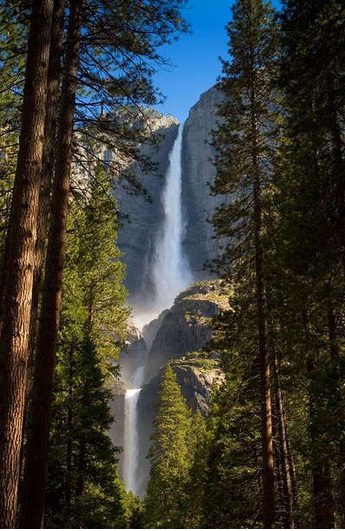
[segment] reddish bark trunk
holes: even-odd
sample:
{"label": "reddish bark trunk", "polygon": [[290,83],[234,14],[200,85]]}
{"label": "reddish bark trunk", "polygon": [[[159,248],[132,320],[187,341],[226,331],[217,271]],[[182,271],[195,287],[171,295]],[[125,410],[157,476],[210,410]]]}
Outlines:
{"label": "reddish bark trunk", "polygon": [[34,364],[34,354],[35,336],[37,329],[37,316],[42,275],[42,271],[44,263],[50,205],[52,176],[53,178],[56,147],[57,119],[58,115],[60,90],[61,57],[62,51],[64,8],[65,0],[54,0],[53,18],[48,77],[48,84],[45,127],[45,141],[43,155],[42,173],[37,220],[37,238],[35,248],[35,266],[33,286],[33,304],[31,320],[30,343],[30,353],[29,368],[32,371]]}
{"label": "reddish bark trunk", "polygon": [[79,53],[82,0],[75,0],[70,4],[69,24],[66,51],[65,73],[62,87],[57,156],[53,190],[52,208],[42,301],[42,306],[38,338],[31,413],[35,421],[28,435],[26,472],[26,503],[27,511],[21,522],[24,528],[38,528],[43,524],[48,448],[55,368],[57,335],[61,306],[61,291],[64,262],[72,154],[75,101],[79,60]]}
{"label": "reddish bark trunk", "polygon": [[31,19],[24,93],[22,123],[15,181],[8,232],[5,246],[1,293],[1,303],[0,392],[0,528],[15,528],[16,510],[23,426],[27,381],[27,372],[32,304],[33,277],[35,265],[35,248],[37,233],[37,219],[43,152],[49,54],[51,35],[53,0],[37,0],[33,2]]}

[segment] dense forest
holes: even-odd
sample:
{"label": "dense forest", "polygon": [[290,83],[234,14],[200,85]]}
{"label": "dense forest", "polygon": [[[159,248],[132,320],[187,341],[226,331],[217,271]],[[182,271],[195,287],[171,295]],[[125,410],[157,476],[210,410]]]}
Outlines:
{"label": "dense forest", "polygon": [[[342,0],[284,0],[278,13],[267,0],[229,0],[228,58],[224,58],[218,85],[224,96],[217,110],[219,124],[209,140],[215,148],[215,178],[209,193],[224,198],[212,221],[224,250],[210,267],[227,290],[230,309],[220,312],[212,322],[213,337],[207,349],[218,354],[225,379],[213,393],[208,417],[188,408],[170,365],[165,369],[150,450],[151,474],[144,501],[126,492],[118,471],[119,450],[109,438],[111,384],[118,376],[117,358],[123,346],[129,314],[124,285],[124,269],[116,243],[121,216],[113,191],[114,180],[123,179],[133,194],[145,193],[127,163],[135,159],[144,172],[154,172],[154,165],[137,149],[141,142],[150,142],[151,132],[142,109],[153,105],[162,97],[152,82],[153,73],[166,62],[159,50],[189,28],[182,15],[186,0],[0,0],[0,125],[0,249],[0,528],[345,528],[345,520],[345,170],[345,7]],[[100,144],[116,151],[117,157],[106,164],[99,155]]]}

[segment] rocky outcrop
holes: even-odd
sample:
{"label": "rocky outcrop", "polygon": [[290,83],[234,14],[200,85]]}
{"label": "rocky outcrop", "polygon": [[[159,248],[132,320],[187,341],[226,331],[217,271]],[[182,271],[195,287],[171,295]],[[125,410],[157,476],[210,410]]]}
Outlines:
{"label": "rocky outcrop", "polygon": [[212,365],[204,363],[202,366],[191,359],[185,358],[171,364],[176,375],[176,379],[188,404],[194,412],[198,410],[205,416],[209,413],[210,400],[211,394],[215,387],[221,385],[224,377],[218,365],[218,361]]}
{"label": "rocky outcrop", "polygon": [[222,382],[223,376],[220,370],[218,357],[216,352],[209,353],[203,350],[213,335],[211,326],[213,317],[221,310],[229,308],[228,290],[220,280],[197,283],[177,297],[173,306],[160,317],[160,325],[147,356],[145,372],[145,382],[139,400],[140,464],[141,489],[144,495],[149,474],[149,463],[146,458],[149,450],[156,405],[158,401],[159,387],[167,362],[171,362],[183,395],[193,410],[199,409],[205,416],[208,411],[210,395],[214,387]]}
{"label": "rocky outcrop", "polygon": [[145,372],[145,382],[157,375],[159,371],[169,360],[178,358],[189,352],[194,352],[203,348],[211,338],[212,331],[210,325],[213,318],[223,305],[227,306],[228,300],[225,289],[223,290],[221,280],[196,283],[177,297],[174,304],[170,310],[166,310],[160,318],[161,322],[148,354]]}

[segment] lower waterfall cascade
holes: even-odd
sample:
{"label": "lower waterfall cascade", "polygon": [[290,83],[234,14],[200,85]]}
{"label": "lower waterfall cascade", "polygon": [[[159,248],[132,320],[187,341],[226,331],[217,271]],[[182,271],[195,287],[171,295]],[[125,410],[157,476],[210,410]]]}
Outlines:
{"label": "lower waterfall cascade", "polygon": [[132,492],[137,495],[138,493],[136,482],[138,459],[138,440],[137,405],[143,381],[144,371],[144,365],[140,365],[134,372],[130,381],[130,388],[125,392],[124,415],[124,438],[123,465],[124,481],[126,490]]}
{"label": "lower waterfall cascade", "polygon": [[[164,217],[154,245],[154,254],[152,268],[152,278],[154,289],[153,299],[147,312],[143,314],[134,310],[134,321],[137,327],[142,327],[157,317],[162,311],[171,307],[176,296],[193,283],[193,277],[186,257],[183,251],[184,221],[182,210],[182,199],[181,194],[182,184],[181,160],[183,132],[183,124],[179,124],[178,133],[169,156],[169,164],[161,197],[164,213]],[[140,495],[140,482],[138,477],[138,466],[140,434],[138,428],[138,404],[140,397],[141,388],[144,382],[145,365],[141,357],[138,367],[133,369],[125,396],[124,411],[123,471],[122,472],[126,490],[131,491],[136,495]]]}
{"label": "lower waterfall cascade", "polygon": [[137,404],[141,389],[138,389],[130,389],[126,391],[125,398],[124,414],[125,418],[124,433],[124,439],[125,443],[124,448],[124,482],[127,491],[131,491],[137,495],[135,482],[138,454],[138,446],[137,441],[138,437],[137,420]]}

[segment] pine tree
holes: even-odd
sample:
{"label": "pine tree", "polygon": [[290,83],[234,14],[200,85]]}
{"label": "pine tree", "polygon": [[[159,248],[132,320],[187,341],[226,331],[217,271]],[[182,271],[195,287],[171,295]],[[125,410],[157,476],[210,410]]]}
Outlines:
{"label": "pine tree", "polygon": [[[85,340],[96,350],[94,363],[96,372],[101,370],[104,378],[111,368],[107,360],[117,358],[121,338],[123,335],[128,312],[124,308],[126,293],[123,286],[123,265],[119,260],[119,252],[116,247],[117,221],[117,209],[116,202],[112,195],[108,176],[103,169],[99,168],[94,179],[81,195],[75,198],[71,207],[71,228],[67,243],[67,253],[66,276],[63,288],[65,292],[61,333],[63,338],[60,342],[60,350],[62,358],[62,366],[65,362],[71,366],[79,365],[78,356],[85,356],[84,347]],[[78,387],[88,375],[83,375],[84,367],[83,365],[76,384],[73,379],[72,385]],[[68,407],[76,409],[72,404],[75,398],[73,392],[68,403],[63,404],[65,411]],[[32,510],[32,505],[22,515],[23,523],[27,521]],[[96,391],[106,399],[107,393],[101,390],[101,381]],[[85,473],[84,469],[74,471],[74,475],[82,477]],[[92,437],[92,429],[82,428],[88,437]],[[114,475],[115,460],[109,468]],[[54,475],[58,475],[57,465],[55,462]],[[87,412],[92,423],[92,410]],[[105,426],[110,421],[105,417]],[[50,513],[56,514],[51,506]],[[53,435],[52,443],[53,447],[55,443]],[[36,451],[32,455],[36,460]],[[56,499],[57,505],[62,502]],[[58,386],[56,393],[60,393]],[[61,385],[67,385],[64,381]],[[37,450],[37,444],[33,448]]]}
{"label": "pine tree", "polygon": [[192,417],[183,397],[172,368],[168,365],[160,388],[158,409],[154,424],[155,429],[149,454],[151,465],[151,471],[145,503],[146,522],[149,527],[166,528],[180,528],[183,524],[186,514],[186,488],[189,477],[189,471],[192,461],[193,455],[190,442],[193,438],[192,433]]}
{"label": "pine tree", "polygon": [[[340,388],[344,373],[341,347],[343,328],[344,254],[343,234],[344,204],[344,144],[341,132],[344,108],[343,83],[343,7],[341,2],[293,2],[287,1],[282,16],[282,38],[283,50],[281,83],[284,87],[287,122],[287,139],[283,149],[283,165],[281,189],[281,239],[285,244],[278,247],[285,263],[288,284],[285,289],[295,296],[293,312],[299,314],[301,326],[296,338],[301,338],[304,361],[303,373],[308,385],[308,406],[312,485],[314,504],[314,527],[334,527],[336,499],[341,507],[340,512],[344,516],[343,501],[343,478],[332,470],[335,461],[344,463],[343,414],[336,414],[337,421],[330,426],[326,419],[335,415],[331,411],[342,409],[343,401]],[[338,451],[333,451],[335,440]],[[334,479],[340,487],[335,488]],[[297,300],[302,295],[303,303]],[[319,454],[324,457],[320,463]]]}
{"label": "pine tree", "polygon": [[124,501],[125,493],[118,476],[117,465],[117,449],[112,446],[108,431],[112,420],[108,403],[110,394],[105,385],[104,365],[93,343],[82,330],[70,328],[72,323],[68,320],[63,323],[63,331],[69,334],[59,344],[59,360],[53,415],[51,442],[49,457],[49,469],[47,495],[46,522],[47,527],[72,528],[109,528],[126,526]]}
{"label": "pine tree", "polygon": [[217,175],[212,188],[213,194],[227,194],[227,202],[216,212],[214,223],[219,236],[230,237],[230,243],[220,261],[225,269],[240,283],[247,283],[248,291],[254,290],[256,311],[259,370],[261,385],[262,455],[263,517],[265,527],[275,527],[275,496],[273,462],[272,410],[268,319],[266,255],[264,231],[267,223],[269,186],[272,172],[273,148],[272,133],[274,126],[274,99],[271,85],[275,64],[276,31],[273,11],[267,3],[260,1],[239,0],[233,7],[233,19],[227,27],[229,38],[229,50],[233,61],[223,63],[223,76],[220,86],[225,95],[225,101],[220,107],[218,113],[222,120],[215,134],[215,146],[219,152],[216,158]]}
{"label": "pine tree", "polygon": [[0,309],[1,325],[0,374],[1,379],[0,394],[0,526],[7,528],[15,527],[17,493],[18,487],[27,373],[31,303],[35,252],[35,238],[37,227],[36,217],[40,186],[40,174],[42,165],[43,143],[47,81],[51,32],[53,1],[36,1],[32,5],[31,23],[28,49],[21,132],[15,181],[9,226],[5,247],[1,283],[1,304]]}
{"label": "pine tree", "polygon": [[255,305],[252,301],[249,310],[246,304],[246,300],[237,298],[231,302],[232,310],[218,316],[214,324],[214,332],[211,347],[221,354],[221,367],[227,378],[213,399],[209,422],[210,428],[210,439],[207,460],[207,478],[205,483],[203,527],[235,528],[241,526],[257,528],[262,520],[262,513],[260,461],[261,428],[260,423],[260,405],[257,399],[257,341],[255,333]]}
{"label": "pine tree", "polygon": [[48,467],[47,511],[46,516],[48,524],[55,527],[125,527],[124,489],[118,478],[116,449],[112,447],[108,432],[111,419],[108,403],[113,370],[111,359],[117,359],[128,313],[124,306],[126,293],[123,287],[123,266],[119,259],[119,252],[116,247],[117,219],[117,203],[112,195],[108,176],[100,166],[90,186],[75,196],[72,202],[67,244],[66,273],[63,288],[65,292],[58,348],[57,378],[53,411],[51,442]]}

